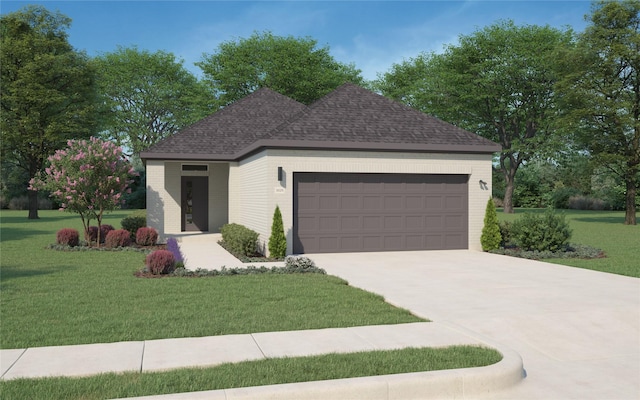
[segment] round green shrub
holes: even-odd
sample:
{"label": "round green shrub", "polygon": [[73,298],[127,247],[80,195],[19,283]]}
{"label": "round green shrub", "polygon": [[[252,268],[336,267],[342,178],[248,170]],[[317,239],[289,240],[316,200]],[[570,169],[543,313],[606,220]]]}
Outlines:
{"label": "round green shrub", "polygon": [[552,209],[548,209],[544,214],[540,215],[527,213],[513,222],[511,231],[515,245],[523,250],[532,251],[549,251],[554,252],[566,248],[572,233],[568,223],[565,219],[564,215],[556,214]]}
{"label": "round green shrub", "polygon": [[122,229],[129,231],[133,241],[136,237],[136,234],[139,228],[146,227],[146,211],[137,211],[126,217],[121,220],[121,225]]}

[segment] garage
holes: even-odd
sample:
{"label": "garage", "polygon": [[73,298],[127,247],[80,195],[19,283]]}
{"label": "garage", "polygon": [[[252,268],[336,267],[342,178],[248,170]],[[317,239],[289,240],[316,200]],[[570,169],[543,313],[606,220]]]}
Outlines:
{"label": "garage", "polygon": [[373,173],[307,173],[295,172],[294,177],[294,198],[293,253],[315,253],[468,249],[468,175],[456,174],[395,174]]}

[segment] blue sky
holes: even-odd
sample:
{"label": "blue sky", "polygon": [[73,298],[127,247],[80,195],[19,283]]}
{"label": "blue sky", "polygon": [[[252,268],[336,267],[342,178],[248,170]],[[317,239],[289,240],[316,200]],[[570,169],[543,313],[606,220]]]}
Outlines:
{"label": "blue sky", "polygon": [[204,53],[214,53],[221,42],[250,36],[254,31],[270,31],[280,36],[310,37],[318,41],[319,46],[328,46],[333,57],[342,62],[355,64],[367,79],[375,79],[377,74],[387,72],[392,64],[415,56],[422,52],[441,51],[446,44],[455,44],[459,35],[466,35],[502,19],[510,19],[519,25],[531,24],[552,26],[560,28],[569,27],[581,32],[586,25],[584,15],[589,13],[591,3],[587,1],[455,1],[161,1],[1,1],[0,8],[2,14],[17,10],[28,4],[41,4],[53,11],[57,10],[74,20],[68,34],[70,42],[77,49],[86,51],[91,56],[115,50],[118,45],[127,46],[137,45],[140,49],[169,51],[185,61],[184,66],[199,76],[200,70],[192,64],[199,61]]}

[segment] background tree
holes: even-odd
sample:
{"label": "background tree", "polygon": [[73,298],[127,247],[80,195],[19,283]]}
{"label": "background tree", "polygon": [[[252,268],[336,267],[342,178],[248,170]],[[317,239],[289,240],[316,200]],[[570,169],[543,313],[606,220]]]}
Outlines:
{"label": "background tree", "polygon": [[[0,110],[1,147],[4,167],[20,168],[26,172],[27,180],[22,183],[26,189],[28,180],[41,169],[46,158],[66,143],[66,139],[88,137],[96,130],[96,103],[95,76],[86,55],[75,51],[68,42],[66,30],[70,27],[71,19],[59,13],[52,13],[40,6],[29,6],[19,11],[4,15],[0,19]],[[37,192],[29,191],[29,219],[38,218],[38,203]]]}
{"label": "background tree", "polygon": [[505,179],[504,212],[513,213],[512,200],[516,174],[519,167],[536,153],[544,151],[555,144],[552,126],[556,112],[554,85],[559,79],[554,72],[554,56],[558,47],[571,46],[573,34],[545,26],[515,26],[513,22],[507,21],[487,27],[468,36],[461,36],[458,45],[448,46],[443,54],[423,54],[413,59],[392,67],[391,71],[383,75],[375,85],[383,94],[492,140],[502,145],[503,149],[499,156],[498,167]]}
{"label": "background tree", "polygon": [[247,39],[223,42],[213,54],[204,54],[202,60],[196,64],[203,70],[206,80],[219,98],[219,105],[222,107],[244,97],[261,87],[266,87],[305,104],[309,104],[346,82],[362,84],[361,71],[351,64],[347,65],[338,62],[330,55],[328,47],[317,48],[317,41],[309,38],[300,38],[275,36],[269,32],[255,33]]}
{"label": "background tree", "polygon": [[577,142],[583,145],[598,165],[606,167],[625,184],[625,224],[636,225],[636,195],[640,181],[640,0],[629,0],[622,2],[598,2],[593,5],[589,25],[580,36],[575,50],[562,53],[559,58],[567,61],[564,65],[567,76],[557,88],[563,95],[566,120],[565,131],[574,137]]}
{"label": "background tree", "polygon": [[[122,149],[111,142],[105,141],[93,137],[88,140],[69,140],[67,148],[58,151],[48,158],[49,166],[35,176],[30,183],[33,189],[49,191],[51,196],[59,201],[63,210],[80,214],[85,230],[85,237],[88,242],[90,221],[95,218],[99,228],[104,213],[118,208],[122,203],[129,184],[133,182],[132,178],[135,174],[133,167],[122,154]],[[97,244],[101,243],[100,229],[98,229]]]}
{"label": "background tree", "polygon": [[99,56],[94,60],[99,76],[99,90],[106,109],[103,118],[103,138],[114,140],[117,144],[126,148],[130,155],[136,155],[151,145],[213,112],[213,96],[204,84],[183,67],[183,61],[178,61],[173,54],[162,51],[151,53],[149,51],[120,47],[116,51]]}

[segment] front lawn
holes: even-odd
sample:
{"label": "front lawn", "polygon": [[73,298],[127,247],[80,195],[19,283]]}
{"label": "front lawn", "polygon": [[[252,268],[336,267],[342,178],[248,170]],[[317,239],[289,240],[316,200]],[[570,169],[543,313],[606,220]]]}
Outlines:
{"label": "front lawn", "polygon": [[[558,214],[563,212],[573,231],[571,243],[583,244],[601,249],[606,253],[606,258],[588,259],[547,259],[543,261],[634,277],[640,277],[640,226],[624,225],[624,211],[557,210]],[[528,212],[533,213],[543,213],[545,209],[516,209],[514,214],[497,213],[500,220],[513,221],[521,215]]]}
{"label": "front lawn", "polygon": [[[27,220],[25,211],[1,211],[0,262],[0,349],[202,336],[399,323],[422,321],[408,312],[391,306],[380,296],[351,287],[344,281],[335,277],[314,274],[230,276],[211,278],[175,278],[147,279],[134,277],[134,272],[143,267],[145,255],[141,253],[104,251],[64,252],[44,248],[55,241],[55,232],[64,227],[83,229],[78,215],[56,211],[40,211],[41,220]],[[103,222],[119,229],[120,221],[130,212],[120,211],[108,215]]]}

